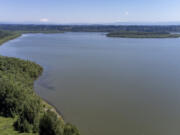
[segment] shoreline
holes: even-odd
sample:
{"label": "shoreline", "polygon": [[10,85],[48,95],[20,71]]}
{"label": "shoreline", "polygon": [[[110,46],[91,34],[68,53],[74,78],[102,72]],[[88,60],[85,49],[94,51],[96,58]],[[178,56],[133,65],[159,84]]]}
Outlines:
{"label": "shoreline", "polygon": [[23,35],[19,33],[16,34],[11,36],[9,36],[0,40],[0,45],[2,45],[7,42],[11,40],[15,39]]}
{"label": "shoreline", "polygon": [[61,111],[54,105],[49,101],[44,98],[43,98],[38,95],[41,99],[42,101],[43,102],[49,106],[53,108],[52,109],[51,111],[55,112],[57,114],[58,118],[61,118],[64,122],[64,117]]}
{"label": "shoreline", "polygon": [[[48,109],[49,109],[57,114],[58,119],[59,117],[65,124],[64,119],[64,118],[60,110],[58,109],[56,109],[58,108],[54,106],[56,105],[54,105],[49,101],[43,98],[36,93],[34,89],[34,93],[41,99],[42,103],[49,107]],[[0,40],[0,45],[4,45],[5,43],[9,41],[17,38],[23,35],[24,34],[16,34],[12,36],[10,36]],[[37,78],[38,79],[40,76]]]}

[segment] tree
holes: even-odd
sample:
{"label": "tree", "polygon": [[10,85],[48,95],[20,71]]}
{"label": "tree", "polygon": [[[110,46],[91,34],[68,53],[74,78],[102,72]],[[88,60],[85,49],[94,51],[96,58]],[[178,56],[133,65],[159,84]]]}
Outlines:
{"label": "tree", "polygon": [[74,125],[67,123],[64,128],[64,135],[80,135],[80,132],[79,131]]}
{"label": "tree", "polygon": [[61,122],[58,118],[56,113],[53,112],[48,110],[41,119],[40,121],[39,130],[39,134],[42,135],[63,135],[63,123],[61,123]]}
{"label": "tree", "polygon": [[22,112],[19,115],[18,119],[15,123],[15,126],[16,130],[23,132],[31,132],[29,131],[38,132],[39,130],[39,120],[41,107],[40,102],[37,97],[37,99],[34,98],[34,97],[30,97],[25,101]]}
{"label": "tree", "polygon": [[21,87],[20,87],[14,82],[10,80],[2,79],[1,77],[0,82],[0,87],[1,85],[0,92],[0,111],[1,115],[3,115],[7,117],[12,117],[19,112],[22,108],[23,102],[26,96],[25,97],[24,92]]}

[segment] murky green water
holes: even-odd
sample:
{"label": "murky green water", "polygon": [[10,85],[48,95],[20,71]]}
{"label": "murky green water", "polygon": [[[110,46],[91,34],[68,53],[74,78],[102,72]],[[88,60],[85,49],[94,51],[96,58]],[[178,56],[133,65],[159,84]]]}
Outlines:
{"label": "murky green water", "polygon": [[54,104],[63,114],[65,120],[77,125],[83,135],[180,135],[180,39],[132,39],[110,38],[105,37],[103,33],[66,33],[64,34],[28,34],[7,43],[0,47],[0,54],[8,56],[14,56],[35,61],[43,66],[45,70],[43,75],[36,83],[36,92],[42,97]]}

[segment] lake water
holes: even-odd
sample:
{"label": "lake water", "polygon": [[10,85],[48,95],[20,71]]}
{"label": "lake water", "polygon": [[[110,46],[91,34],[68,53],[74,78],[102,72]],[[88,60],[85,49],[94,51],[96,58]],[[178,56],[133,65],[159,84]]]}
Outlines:
{"label": "lake water", "polygon": [[40,79],[36,81],[35,88],[37,93],[42,97],[57,107],[62,113],[65,120],[74,124],[80,129],[82,135],[180,135],[180,39],[136,39],[108,38],[102,33],[65,33],[63,34],[26,34],[19,38],[8,42],[0,47],[0,55],[17,57],[34,61],[40,64],[44,67],[44,72]]}

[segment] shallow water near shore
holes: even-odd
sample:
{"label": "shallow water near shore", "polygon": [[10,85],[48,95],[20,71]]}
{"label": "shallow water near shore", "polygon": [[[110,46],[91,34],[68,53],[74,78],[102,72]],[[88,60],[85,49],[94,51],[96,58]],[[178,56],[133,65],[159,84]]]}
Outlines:
{"label": "shallow water near shore", "polygon": [[8,42],[0,47],[0,54],[6,56],[18,57],[27,60],[31,60],[36,62],[44,67],[44,73],[36,82],[35,87],[37,94],[48,101],[61,111],[65,120],[74,124],[80,129],[82,135],[170,135],[176,135],[180,134],[180,73],[180,38],[174,39],[137,39],[115,38],[107,38],[104,33],[63,33],[61,34],[26,34],[14,40]]}

